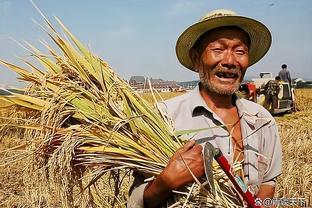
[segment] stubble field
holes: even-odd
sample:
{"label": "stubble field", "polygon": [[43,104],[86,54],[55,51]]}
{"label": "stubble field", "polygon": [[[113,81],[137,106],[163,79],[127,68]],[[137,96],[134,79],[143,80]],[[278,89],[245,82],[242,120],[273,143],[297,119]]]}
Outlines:
{"label": "stubble field", "polygon": [[[311,206],[312,186],[312,94],[312,90],[306,89],[296,90],[297,104],[297,112],[276,117],[280,133],[283,151],[283,172],[278,181],[276,196],[278,198],[304,198],[309,206]],[[13,127],[6,130],[6,134],[0,137],[0,207],[39,207],[47,207],[44,202],[34,202],[34,199],[44,199],[46,196],[36,197],[28,197],[36,194],[38,188],[35,181],[30,183],[32,175],[27,170],[27,159],[21,159],[14,161],[11,156],[9,164],[5,164],[6,158],[10,157],[8,150],[14,150],[14,155],[23,150],[24,140],[22,136],[24,131]],[[127,178],[120,188],[121,189],[117,198],[113,197],[109,187],[111,184],[102,179],[103,185],[101,186],[103,193],[107,193],[107,196],[102,196],[97,200],[103,200],[103,207],[107,207],[113,205],[117,207],[121,207],[125,205],[131,177]],[[51,190],[51,192],[47,194],[46,199],[53,201],[54,207],[59,207],[61,199],[52,196],[55,190]],[[0,119],[4,117],[9,117],[13,113],[17,113],[0,108]],[[167,93],[161,95],[166,99],[178,95],[175,93]],[[144,94],[143,97],[152,102],[151,94]],[[6,105],[1,100],[0,106]],[[0,127],[2,129],[8,127]]]}

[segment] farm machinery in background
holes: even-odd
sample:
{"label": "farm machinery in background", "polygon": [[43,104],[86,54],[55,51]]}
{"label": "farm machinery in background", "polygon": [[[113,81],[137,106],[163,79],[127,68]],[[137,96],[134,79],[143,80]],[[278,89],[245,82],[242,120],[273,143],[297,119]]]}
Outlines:
{"label": "farm machinery in background", "polygon": [[[247,99],[255,102],[263,106],[268,110],[274,115],[282,113],[289,113],[295,110],[295,97],[293,89],[290,85],[290,83],[281,81],[276,81],[271,72],[261,72],[259,78],[255,78],[250,82],[243,82],[240,87],[239,92],[239,96],[243,97]],[[277,82],[278,88],[276,93],[273,97],[273,99],[268,99],[270,93],[272,93],[268,91],[270,90],[268,86],[273,83],[276,84]]]}

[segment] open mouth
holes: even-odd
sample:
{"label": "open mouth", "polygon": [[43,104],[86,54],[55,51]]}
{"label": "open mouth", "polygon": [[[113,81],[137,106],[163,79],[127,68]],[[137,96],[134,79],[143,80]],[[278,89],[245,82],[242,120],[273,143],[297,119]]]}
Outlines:
{"label": "open mouth", "polygon": [[235,73],[229,72],[219,72],[217,74],[216,72],[216,76],[219,78],[224,79],[237,79],[239,75]]}

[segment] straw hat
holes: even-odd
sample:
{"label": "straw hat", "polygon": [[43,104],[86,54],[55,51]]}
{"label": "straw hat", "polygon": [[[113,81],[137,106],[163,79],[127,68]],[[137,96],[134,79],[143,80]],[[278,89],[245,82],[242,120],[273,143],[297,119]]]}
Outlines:
{"label": "straw hat", "polygon": [[193,66],[189,53],[190,50],[199,38],[205,33],[213,29],[226,26],[235,26],[240,28],[246,32],[249,36],[250,40],[249,57],[249,66],[253,65],[261,59],[266,53],[270,47],[272,38],[270,32],[266,26],[258,21],[247,17],[240,16],[231,10],[219,9],[220,10],[215,10],[209,13],[205,16],[200,19],[199,22],[192,25],[185,30],[180,36],[177,41],[176,46],[176,51],[177,57],[181,64],[187,68],[191,70],[196,71]]}

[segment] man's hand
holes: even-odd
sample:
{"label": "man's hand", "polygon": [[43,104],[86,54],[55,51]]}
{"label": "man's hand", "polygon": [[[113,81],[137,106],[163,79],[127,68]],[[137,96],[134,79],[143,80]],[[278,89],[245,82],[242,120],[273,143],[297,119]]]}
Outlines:
{"label": "man's hand", "polygon": [[166,167],[157,178],[150,183],[144,192],[144,201],[145,207],[156,207],[163,203],[170,195],[172,192],[172,190],[180,188],[189,183],[195,181],[189,170],[189,168],[196,178],[200,178],[204,173],[204,169],[202,151],[202,147],[193,140],[191,140],[179,149],[172,157],[169,161]]}
{"label": "man's hand", "polygon": [[202,146],[198,144],[197,145],[193,139],[179,149],[173,156],[170,160],[166,168],[162,172],[159,177],[166,183],[169,188],[173,190],[182,187],[187,184],[194,181],[194,179],[189,170],[189,168],[196,178],[201,177],[204,173],[204,169],[202,151]]}
{"label": "man's hand", "polygon": [[275,187],[270,185],[262,184],[260,187],[260,189],[256,197],[262,199],[262,200],[268,198],[272,198],[274,197]]}

